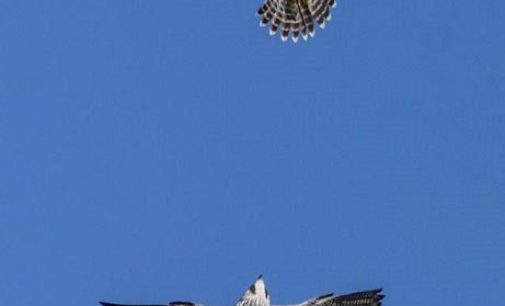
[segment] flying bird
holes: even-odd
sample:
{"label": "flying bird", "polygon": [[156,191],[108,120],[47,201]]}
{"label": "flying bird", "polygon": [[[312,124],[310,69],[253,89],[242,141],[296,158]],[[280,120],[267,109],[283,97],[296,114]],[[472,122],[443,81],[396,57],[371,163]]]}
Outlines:
{"label": "flying bird", "polygon": [[315,23],[319,24],[320,28],[324,28],[327,21],[331,20],[331,9],[337,5],[336,0],[265,0],[264,4],[258,9],[257,14],[260,18],[260,26],[267,26],[270,22],[270,34],[275,35],[279,30],[282,41],[287,41],[290,34],[292,40],[296,43],[301,35],[304,40],[315,35]]}
{"label": "flying bird", "polygon": [[[382,305],[381,301],[385,296],[379,293],[383,290],[381,289],[376,289],[372,290],[362,291],[343,295],[335,295],[332,293],[321,295],[307,300],[299,304],[285,305],[272,305],[275,306],[380,306]],[[235,304],[235,306],[272,306],[270,302],[270,296],[261,274],[252,285],[247,289],[243,295]],[[186,301],[175,301],[164,304],[118,304],[106,302],[100,302],[101,305],[106,306],[203,306],[202,304]]]}

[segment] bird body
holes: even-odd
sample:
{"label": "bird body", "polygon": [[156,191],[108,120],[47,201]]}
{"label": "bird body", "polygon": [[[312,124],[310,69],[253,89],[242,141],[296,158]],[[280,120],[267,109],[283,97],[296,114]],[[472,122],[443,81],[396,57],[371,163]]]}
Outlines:
{"label": "bird body", "polygon": [[[321,295],[307,300],[301,303],[293,305],[271,305],[270,299],[270,295],[265,285],[265,283],[261,275],[257,279],[245,292],[242,296],[235,304],[235,306],[381,306],[381,301],[385,296],[379,293],[383,290],[382,289],[378,289],[356,292],[344,295],[335,295],[332,293]],[[203,306],[202,304],[186,301],[175,301],[165,304],[120,304],[105,302],[100,302],[101,305],[106,306]]]}

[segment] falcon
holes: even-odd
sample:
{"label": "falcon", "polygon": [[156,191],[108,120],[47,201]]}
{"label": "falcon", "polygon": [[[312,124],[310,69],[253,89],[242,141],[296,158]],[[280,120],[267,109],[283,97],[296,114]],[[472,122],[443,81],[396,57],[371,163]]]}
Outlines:
{"label": "falcon", "polygon": [[287,41],[290,34],[292,40],[296,43],[301,35],[304,40],[315,35],[315,23],[319,24],[320,28],[325,28],[325,23],[331,19],[331,9],[337,5],[336,0],[265,0],[264,4],[258,9],[257,14],[260,18],[260,26],[267,26],[270,22],[270,34],[275,35],[279,30],[282,41]]}
{"label": "falcon", "polygon": [[[326,294],[315,297],[298,304],[286,305],[272,305],[275,306],[380,306],[382,305],[381,301],[385,296],[379,293],[383,290],[381,289],[376,289],[372,290],[362,291],[343,295],[335,295],[331,293]],[[272,306],[270,302],[270,296],[261,274],[252,285],[247,289],[243,295],[234,305],[237,306]],[[98,302],[104,306],[204,306],[201,304],[188,301],[176,301],[165,304],[118,304],[106,302]]]}

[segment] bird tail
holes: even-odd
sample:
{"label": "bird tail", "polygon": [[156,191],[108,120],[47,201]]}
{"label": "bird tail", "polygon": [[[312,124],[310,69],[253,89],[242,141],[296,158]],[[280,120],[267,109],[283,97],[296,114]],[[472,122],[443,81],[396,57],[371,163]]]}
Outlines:
{"label": "bird tail", "polygon": [[274,36],[279,30],[282,41],[286,41],[290,34],[293,41],[297,42],[300,35],[306,40],[315,35],[315,29],[314,25],[316,21],[322,29],[325,27],[325,23],[331,19],[331,8],[336,6],[336,0],[315,0],[311,1],[305,0],[265,0],[264,4],[258,9],[257,15],[260,16],[260,26],[265,26],[271,23],[269,33]]}

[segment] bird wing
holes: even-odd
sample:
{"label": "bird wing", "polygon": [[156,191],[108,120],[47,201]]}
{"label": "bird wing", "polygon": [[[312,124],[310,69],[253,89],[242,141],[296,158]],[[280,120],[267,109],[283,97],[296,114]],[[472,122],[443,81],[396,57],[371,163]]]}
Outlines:
{"label": "bird wing", "polygon": [[[312,298],[301,303],[296,305],[290,305],[293,306],[382,306],[381,300],[386,296],[379,293],[383,290],[381,289],[372,289],[374,290],[361,291],[343,295],[335,295],[332,293],[327,294]],[[274,305],[277,306],[287,306],[285,305]]]}
{"label": "bird wing", "polygon": [[386,296],[379,293],[383,290],[381,289],[372,289],[374,290],[361,291],[343,295],[326,294],[303,302],[300,306],[382,306],[381,300]]}
{"label": "bird wing", "polygon": [[195,302],[181,301],[174,301],[167,304],[121,304],[106,302],[100,301],[99,303],[103,306],[203,306],[202,304],[194,303]]}
{"label": "bird wing", "polygon": [[104,306],[167,306],[167,304],[122,304],[106,302],[100,301],[99,303]]}

